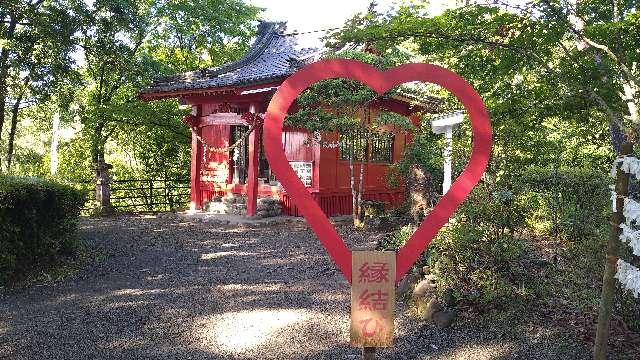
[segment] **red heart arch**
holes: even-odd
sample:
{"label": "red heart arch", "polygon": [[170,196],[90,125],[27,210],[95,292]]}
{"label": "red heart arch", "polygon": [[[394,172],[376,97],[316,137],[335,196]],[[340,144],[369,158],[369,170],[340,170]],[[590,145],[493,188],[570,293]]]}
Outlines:
{"label": "red heart arch", "polygon": [[464,106],[471,120],[473,137],[473,148],[469,162],[463,171],[403,247],[397,252],[396,282],[400,281],[428,246],[439,230],[468,195],[480,179],[488,164],[492,145],[492,131],[488,113],[481,98],[463,78],[448,69],[436,65],[421,63],[405,64],[383,71],[361,61],[342,59],[332,59],[309,64],[286,79],[274,95],[268,107],[265,119],[263,140],[266,156],[272,170],[347,280],[351,283],[351,252],[331,224],[329,220],[290,166],[283,149],[282,134],[284,120],[291,105],[304,90],[320,80],[334,78],[342,78],[356,80],[370,87],[379,94],[384,93],[395,86],[408,82],[419,81],[436,84],[448,90],[456,96]]}

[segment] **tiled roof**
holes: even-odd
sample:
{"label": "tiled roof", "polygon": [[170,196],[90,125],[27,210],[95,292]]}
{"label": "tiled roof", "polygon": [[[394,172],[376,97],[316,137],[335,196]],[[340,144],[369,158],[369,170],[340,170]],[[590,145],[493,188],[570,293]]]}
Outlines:
{"label": "tiled roof", "polygon": [[266,83],[284,79],[304,65],[317,59],[324,49],[320,40],[321,33],[285,33],[286,24],[282,22],[260,22],[255,42],[243,58],[235,62],[215,68],[203,69],[174,76],[159,78],[149,87],[139,92],[142,97],[194,90],[204,90],[235,86],[245,86]]}

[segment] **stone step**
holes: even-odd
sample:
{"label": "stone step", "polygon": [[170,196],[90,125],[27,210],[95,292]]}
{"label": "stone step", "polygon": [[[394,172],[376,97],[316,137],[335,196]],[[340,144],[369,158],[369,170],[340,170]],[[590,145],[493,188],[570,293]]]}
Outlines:
{"label": "stone step", "polygon": [[228,213],[230,207],[226,204],[221,202],[209,202],[205,210],[209,213],[216,214],[224,214]]}

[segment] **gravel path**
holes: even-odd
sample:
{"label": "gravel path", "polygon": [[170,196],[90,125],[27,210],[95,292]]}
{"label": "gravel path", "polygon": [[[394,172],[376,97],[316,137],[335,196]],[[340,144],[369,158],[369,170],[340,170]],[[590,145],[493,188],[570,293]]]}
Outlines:
{"label": "gravel path", "polygon": [[[135,359],[359,359],[359,351],[348,346],[349,287],[310,231],[301,223],[262,224],[258,227],[222,225],[176,216],[159,218],[123,217],[107,219],[82,219],[80,234],[101,256],[74,277],[57,283],[37,284],[25,289],[0,289],[0,358],[17,359],[79,359],[100,358]],[[484,323],[461,319],[450,329],[441,329],[414,320],[399,302],[396,323],[396,347],[379,351],[380,359],[589,359],[588,351],[559,330],[529,321]],[[353,236],[350,245],[365,246],[363,235]]]}

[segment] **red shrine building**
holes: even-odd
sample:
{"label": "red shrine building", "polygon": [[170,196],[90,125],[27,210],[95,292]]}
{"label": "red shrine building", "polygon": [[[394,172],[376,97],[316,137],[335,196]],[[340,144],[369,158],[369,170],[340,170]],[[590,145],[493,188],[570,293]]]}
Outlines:
{"label": "red shrine building", "polygon": [[[148,88],[141,91],[140,98],[147,101],[168,98],[178,98],[181,103],[190,105],[193,111],[182,120],[192,129],[191,186],[191,209],[201,209],[211,202],[227,196],[246,196],[246,215],[255,215],[258,197],[272,197],[281,200],[283,214],[298,216],[297,209],[271,172],[262,147],[260,122],[275,91],[284,80],[306,64],[319,60],[325,51],[320,40],[321,33],[287,33],[285,23],[273,22],[261,22],[253,45],[244,57],[235,62],[215,68],[205,69],[158,79]],[[350,214],[352,210],[348,154],[340,149],[349,149],[349,141],[356,141],[367,146],[363,199],[383,201],[389,207],[398,206],[404,199],[404,186],[390,187],[386,178],[390,166],[401,158],[406,144],[411,141],[410,131],[385,132],[368,138],[330,133],[322,133],[322,144],[332,143],[336,146],[327,146],[308,141],[309,135],[305,129],[284,128],[282,141],[288,160],[312,195],[327,215]],[[440,102],[439,98],[417,99],[408,95],[394,97],[384,102],[371,105],[371,112],[381,109],[395,112],[409,118],[417,125],[418,119],[414,114],[419,111],[435,112]],[[358,160],[355,165],[355,174],[360,173]],[[230,144],[240,144],[231,148]]]}

